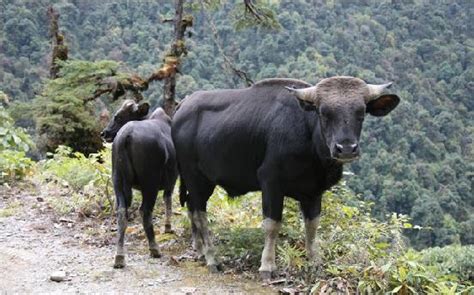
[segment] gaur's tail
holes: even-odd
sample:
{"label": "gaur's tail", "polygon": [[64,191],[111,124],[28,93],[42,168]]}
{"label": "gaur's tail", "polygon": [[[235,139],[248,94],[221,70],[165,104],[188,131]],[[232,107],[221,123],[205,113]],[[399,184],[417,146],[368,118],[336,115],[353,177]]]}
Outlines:
{"label": "gaur's tail", "polygon": [[180,193],[179,198],[181,206],[184,207],[186,203],[188,200],[188,192],[183,178],[181,176],[180,178],[180,189],[179,187]]}

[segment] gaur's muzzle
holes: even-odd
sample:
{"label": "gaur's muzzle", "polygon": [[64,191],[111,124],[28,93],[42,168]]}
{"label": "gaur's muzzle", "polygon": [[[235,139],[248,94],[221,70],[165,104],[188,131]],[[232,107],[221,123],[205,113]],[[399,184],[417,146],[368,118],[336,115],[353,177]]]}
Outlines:
{"label": "gaur's muzzle", "polygon": [[331,150],[331,157],[340,162],[345,162],[343,163],[351,162],[357,159],[358,159],[360,150],[359,147],[358,143],[335,143]]}

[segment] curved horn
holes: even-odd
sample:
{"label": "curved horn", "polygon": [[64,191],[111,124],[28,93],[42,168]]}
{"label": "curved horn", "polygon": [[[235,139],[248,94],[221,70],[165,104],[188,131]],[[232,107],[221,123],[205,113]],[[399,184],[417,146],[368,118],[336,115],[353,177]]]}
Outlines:
{"label": "curved horn", "polygon": [[368,90],[369,88],[369,93],[366,99],[367,102],[377,98],[378,97],[386,90],[384,89],[390,88],[393,83],[391,82],[384,84],[367,84]]}
{"label": "curved horn", "polygon": [[297,89],[293,87],[288,87],[284,86],[289,92],[294,94],[298,99],[309,102],[315,104],[316,102],[315,97],[316,91],[316,87],[318,86],[306,87],[308,88]]}

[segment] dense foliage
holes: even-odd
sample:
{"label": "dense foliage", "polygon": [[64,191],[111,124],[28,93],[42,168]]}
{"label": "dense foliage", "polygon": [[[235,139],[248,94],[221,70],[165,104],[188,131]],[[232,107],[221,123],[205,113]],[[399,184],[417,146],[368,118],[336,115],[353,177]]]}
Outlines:
{"label": "dense foliage", "polygon": [[102,127],[99,123],[96,102],[90,99],[99,87],[98,82],[103,78],[113,76],[117,73],[118,62],[104,60],[99,62],[69,61],[63,64],[58,78],[48,81],[40,95],[34,99],[33,104],[39,146],[42,150],[51,152],[61,145],[65,145],[87,154],[98,151],[102,146],[102,141],[99,135]]}
{"label": "dense foliage", "polygon": [[[374,294],[391,292],[398,294],[460,294],[472,290],[472,257],[474,250],[472,246],[449,246],[445,248],[434,248],[418,252],[408,249],[402,231],[412,226],[403,215],[392,214],[387,222],[381,222],[370,216],[370,208],[373,204],[358,199],[343,182],[324,195],[323,209],[317,236],[319,258],[315,261],[307,261],[304,245],[304,227],[297,202],[290,199],[285,199],[284,222],[278,245],[278,266],[285,272],[287,281],[298,287],[295,290],[325,294],[339,293],[346,294]],[[239,199],[230,199],[219,187],[210,199],[209,208],[211,224],[216,235],[219,251],[225,261],[232,269],[242,271],[257,270],[264,241],[263,233],[260,229],[261,217],[261,197],[259,193],[251,193]]]}
{"label": "dense foliage", "polygon": [[[269,1],[277,16],[281,29],[277,31],[256,28],[235,31],[235,19],[227,18],[235,3],[223,0],[216,10],[206,14],[195,12],[194,35],[186,40],[189,50],[177,85],[178,96],[183,97],[195,90],[239,86],[243,84],[225,67],[218,43],[235,62],[236,66],[247,71],[255,80],[267,77],[293,77],[315,83],[321,78],[338,74],[358,76],[372,83],[395,81],[394,91],[403,99],[401,105],[388,117],[381,119],[366,119],[362,140],[362,158],[349,168],[357,175],[348,178],[348,186],[367,200],[374,202],[373,213],[380,219],[388,220],[393,212],[410,216],[414,225],[421,225],[408,232],[413,246],[422,247],[455,243],[472,244],[474,228],[472,178],[474,171],[472,141],[474,58],[472,31],[469,26],[470,0],[448,1],[409,0],[391,1],[385,0],[317,1]],[[157,67],[172,36],[172,27],[160,22],[172,13],[172,1],[129,1],[106,3],[65,0],[55,4],[61,15],[60,24],[65,34],[72,58],[90,60],[109,59],[122,62],[140,74],[149,74]],[[48,48],[46,8],[50,1],[2,1],[0,17],[3,28],[0,33],[0,85],[9,96],[18,101],[31,101],[35,91],[40,92],[40,77],[46,77]],[[145,95],[154,102],[159,102],[161,91],[158,83],[151,87]],[[209,23],[214,23],[218,31],[217,37],[211,33]]]}

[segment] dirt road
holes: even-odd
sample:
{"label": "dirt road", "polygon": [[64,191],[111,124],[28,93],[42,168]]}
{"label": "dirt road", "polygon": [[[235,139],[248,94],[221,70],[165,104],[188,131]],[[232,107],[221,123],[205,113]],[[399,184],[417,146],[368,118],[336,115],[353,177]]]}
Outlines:
{"label": "dirt road", "polygon": [[[100,224],[94,224],[94,220],[78,221],[58,217],[44,200],[40,192],[30,189],[13,188],[9,189],[2,187],[0,191],[0,294],[23,293],[123,293],[196,294],[225,294],[229,293],[254,294],[275,293],[275,290],[264,286],[257,280],[251,280],[228,274],[211,275],[198,262],[188,261],[175,261],[166,254],[160,259],[153,259],[149,257],[144,241],[130,236],[126,244],[128,249],[127,266],[121,270],[112,269],[114,247],[113,242],[103,238],[100,234]],[[55,282],[50,279],[52,274],[59,271],[64,273],[63,281]],[[130,225],[138,231],[138,219]]]}

